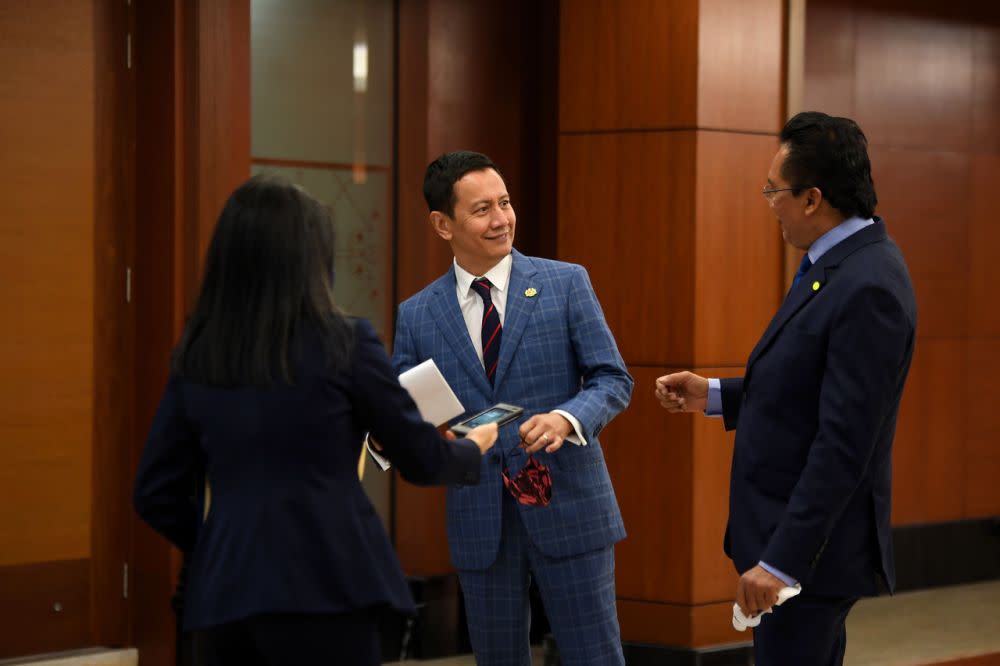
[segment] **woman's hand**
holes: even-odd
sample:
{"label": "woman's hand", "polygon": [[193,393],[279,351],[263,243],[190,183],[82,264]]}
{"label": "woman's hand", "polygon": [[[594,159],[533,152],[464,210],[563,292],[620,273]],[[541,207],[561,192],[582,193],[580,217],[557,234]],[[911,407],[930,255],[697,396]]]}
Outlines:
{"label": "woman's hand", "polygon": [[[476,443],[480,450],[481,454],[485,455],[488,450],[493,447],[498,436],[498,427],[496,423],[489,423],[475,428],[468,432],[464,437],[471,440]],[[447,439],[452,440],[457,439],[455,434],[449,430],[445,435]]]}

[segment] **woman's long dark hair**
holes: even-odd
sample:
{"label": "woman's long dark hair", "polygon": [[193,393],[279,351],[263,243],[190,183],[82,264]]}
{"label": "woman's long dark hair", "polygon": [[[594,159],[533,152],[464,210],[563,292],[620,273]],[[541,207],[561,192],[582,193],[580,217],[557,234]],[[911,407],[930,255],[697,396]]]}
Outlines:
{"label": "woman's long dark hair", "polygon": [[190,381],[217,386],[266,385],[281,382],[290,384],[296,382],[293,344],[307,334],[322,346],[329,372],[345,366],[352,342],[352,326],[333,304],[334,232],[328,209],[299,188],[273,176],[252,177],[233,192],[221,212],[207,253],[203,278],[197,300],[172,359],[173,372]]}

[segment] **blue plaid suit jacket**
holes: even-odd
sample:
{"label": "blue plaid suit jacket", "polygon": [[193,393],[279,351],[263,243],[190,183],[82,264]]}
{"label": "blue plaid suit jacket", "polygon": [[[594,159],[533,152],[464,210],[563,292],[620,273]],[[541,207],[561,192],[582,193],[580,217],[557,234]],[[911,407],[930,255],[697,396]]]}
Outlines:
{"label": "blue plaid suit jacket", "polygon": [[[574,415],[581,423],[588,445],[566,443],[555,454],[537,453],[536,458],[550,468],[553,481],[552,502],[546,507],[518,506],[529,537],[542,552],[553,557],[567,557],[610,545],[624,538],[625,530],[599,442],[599,433],[610,420],[628,405],[633,385],[583,266],[525,256],[514,250],[499,361],[494,386],[490,386],[483,367],[476,354],[457,301],[454,268],[399,306],[393,360],[398,373],[432,357],[468,412],[455,421],[502,401],[524,407],[522,421],[537,413],[560,409]],[[451,559],[458,569],[483,569],[491,566],[497,555],[501,530],[502,468],[507,465],[512,475],[521,469],[527,457],[518,448],[518,424],[503,425],[496,447],[483,459],[479,486],[450,486],[447,499],[447,525]],[[525,294],[532,287],[536,295]]]}

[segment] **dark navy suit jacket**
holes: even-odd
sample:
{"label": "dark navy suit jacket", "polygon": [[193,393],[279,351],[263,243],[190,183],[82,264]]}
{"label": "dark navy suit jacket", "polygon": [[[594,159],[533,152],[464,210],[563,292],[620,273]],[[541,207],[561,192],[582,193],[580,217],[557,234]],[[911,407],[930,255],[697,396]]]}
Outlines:
{"label": "dark navy suit jacket", "polygon": [[514,250],[497,371],[492,387],[475,351],[457,299],[454,268],[399,306],[393,360],[397,371],[403,371],[431,357],[470,415],[500,401],[524,407],[525,413],[518,423],[503,425],[495,448],[482,459],[482,483],[475,487],[462,484],[449,487],[447,502],[448,539],[452,561],[457,568],[475,570],[491,567],[499,551],[501,528],[502,469],[506,465],[514,476],[527,459],[519,448],[518,424],[535,414],[562,408],[580,421],[588,443],[585,447],[567,442],[555,453],[538,452],[534,456],[552,471],[552,499],[548,507],[518,505],[529,538],[546,556],[566,557],[609,546],[625,537],[625,532],[598,434],[629,402],[633,385],[584,268],[578,265],[526,256]]}
{"label": "dark navy suit jacket", "polygon": [[905,262],[896,244],[888,237],[883,221],[877,220],[824,253],[790,293],[750,355],[743,378],[721,380],[725,428],[736,430],[730,492],[730,511],[725,547],[740,573],[762,561],[797,579],[811,593],[839,597],[866,596],[878,592],[878,576],[889,590],[895,587],[895,573],[890,529],[891,451],[899,403],[914,348],[916,317],[915,298]]}
{"label": "dark navy suit jacket", "polygon": [[[271,612],[336,612],[383,606],[410,613],[415,609],[397,559],[381,523],[357,478],[357,464],[364,433],[370,431],[405,478],[415,483],[478,483],[481,457],[477,446],[468,439],[447,443],[431,425],[423,421],[407,392],[401,388],[385,351],[368,322],[356,320],[355,343],[349,367],[335,375],[325,371],[318,345],[303,344],[298,366],[303,375],[295,385],[226,389],[195,384],[176,377],[170,379],[150,432],[135,481],[134,504],[141,517],[176,546],[192,553],[185,597],[184,628],[195,629]],[[207,476],[212,488],[210,510],[204,523],[189,496],[196,479]]]}

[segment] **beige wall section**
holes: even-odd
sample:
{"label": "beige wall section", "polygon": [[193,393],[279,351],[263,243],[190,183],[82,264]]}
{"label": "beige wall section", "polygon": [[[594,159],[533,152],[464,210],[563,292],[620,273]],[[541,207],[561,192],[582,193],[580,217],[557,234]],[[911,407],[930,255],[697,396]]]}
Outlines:
{"label": "beige wall section", "polygon": [[5,203],[0,219],[0,358],[0,528],[0,566],[89,557],[91,538],[91,480],[93,396],[94,212],[95,155],[93,3],[0,3],[0,138],[0,200]]}
{"label": "beige wall section", "polygon": [[[387,343],[392,339],[392,189],[394,77],[394,7],[391,0],[251,0],[251,157],[253,173],[272,172],[298,184],[331,208],[336,229],[335,300],[346,313],[368,319]],[[390,476],[370,467],[363,480],[366,491],[386,526],[390,516]]]}

